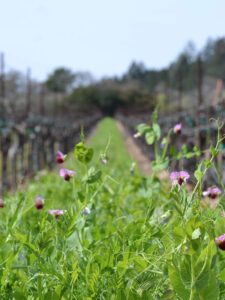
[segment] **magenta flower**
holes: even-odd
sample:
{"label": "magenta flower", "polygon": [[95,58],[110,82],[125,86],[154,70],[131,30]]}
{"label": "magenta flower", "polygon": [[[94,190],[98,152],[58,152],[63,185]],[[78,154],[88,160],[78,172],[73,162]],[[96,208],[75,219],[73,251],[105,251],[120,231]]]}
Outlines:
{"label": "magenta flower", "polygon": [[82,211],[82,214],[87,215],[89,215],[91,212],[89,208],[88,207],[84,207]]}
{"label": "magenta flower", "polygon": [[136,133],[132,136],[136,139],[140,137],[140,134],[138,133]]}
{"label": "magenta flower", "polygon": [[61,168],[59,172],[60,176],[64,178],[66,181],[70,181],[70,178],[74,176],[76,173],[77,172],[73,171],[67,169]]}
{"label": "magenta flower", "polygon": [[107,163],[107,159],[105,158],[103,158],[102,161],[103,164],[106,164]]}
{"label": "magenta flower", "polygon": [[65,161],[66,155],[64,155],[61,151],[57,151],[57,158],[56,156],[57,163],[61,164],[62,163]]}
{"label": "magenta flower", "polygon": [[0,199],[0,208],[4,208],[4,203],[3,199]]}
{"label": "magenta flower", "polygon": [[189,180],[190,176],[186,171],[181,171],[179,172],[172,172],[170,175],[170,177],[173,182],[173,184],[177,184],[182,185],[184,182],[185,184],[188,178]]}
{"label": "magenta flower", "polygon": [[211,198],[211,199],[215,199],[217,196],[221,194],[221,190],[219,188],[215,187],[211,188],[208,188],[206,192],[205,190],[203,193],[203,196],[207,196]]}
{"label": "magenta flower", "polygon": [[225,234],[222,235],[215,240],[216,244],[218,245],[221,250],[225,251]]}
{"label": "magenta flower", "polygon": [[39,210],[43,209],[44,205],[43,200],[41,197],[37,196],[36,198],[36,202],[35,205],[38,210]]}
{"label": "magenta flower", "polygon": [[181,133],[182,125],[181,123],[177,124],[176,124],[173,129],[174,133],[179,134]]}
{"label": "magenta flower", "polygon": [[56,219],[58,219],[60,215],[64,215],[62,214],[66,213],[66,210],[49,210],[49,212],[50,214],[55,216]]}

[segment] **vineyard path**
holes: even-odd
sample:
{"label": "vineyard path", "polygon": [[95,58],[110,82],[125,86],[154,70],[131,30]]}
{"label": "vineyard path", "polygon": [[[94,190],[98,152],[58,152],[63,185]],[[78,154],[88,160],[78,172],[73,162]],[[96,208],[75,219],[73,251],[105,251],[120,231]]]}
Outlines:
{"label": "vineyard path", "polygon": [[120,121],[117,120],[116,122],[118,129],[122,135],[124,139],[125,143],[125,145],[131,157],[136,161],[141,172],[142,173],[145,175],[150,175],[151,171],[151,165],[150,161],[146,155],[145,155],[141,149],[134,141],[132,137],[125,128]]}

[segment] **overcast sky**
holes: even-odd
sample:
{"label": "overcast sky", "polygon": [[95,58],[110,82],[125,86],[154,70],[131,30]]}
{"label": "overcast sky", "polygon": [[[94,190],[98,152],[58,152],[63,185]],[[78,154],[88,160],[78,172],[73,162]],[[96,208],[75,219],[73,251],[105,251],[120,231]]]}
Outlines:
{"label": "overcast sky", "polygon": [[89,70],[95,77],[99,78],[103,76],[120,75],[126,70],[132,60],[143,61],[148,68],[159,68],[167,66],[181,51],[189,40],[193,40],[199,50],[204,45],[208,37],[215,38],[225,36],[225,0],[219,0],[97,0],[0,0],[0,52],[5,52],[7,70],[12,68],[24,71],[31,66],[33,78],[43,80],[55,67],[65,66],[77,71],[84,71]]}

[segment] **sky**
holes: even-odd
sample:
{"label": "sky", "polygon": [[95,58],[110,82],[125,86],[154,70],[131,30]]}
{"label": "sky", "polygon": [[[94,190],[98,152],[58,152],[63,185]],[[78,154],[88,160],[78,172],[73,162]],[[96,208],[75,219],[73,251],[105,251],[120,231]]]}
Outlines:
{"label": "sky", "polygon": [[0,52],[5,52],[6,70],[15,69],[24,72],[29,66],[32,70],[32,75],[35,79],[43,80],[57,67],[65,66],[75,71],[90,71],[98,79],[105,76],[120,75],[125,72],[132,61],[144,62],[147,68],[153,68],[157,69],[168,66],[179,54],[190,39],[195,42],[198,50],[202,48],[209,37],[216,38],[225,36],[225,0],[219,0],[105,0],[0,0]]}

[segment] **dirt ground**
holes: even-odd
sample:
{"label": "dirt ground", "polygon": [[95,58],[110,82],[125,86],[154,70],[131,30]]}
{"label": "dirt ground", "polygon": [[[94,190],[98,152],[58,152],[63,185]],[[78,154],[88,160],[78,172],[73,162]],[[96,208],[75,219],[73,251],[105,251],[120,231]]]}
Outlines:
{"label": "dirt ground", "polygon": [[136,144],[134,141],[134,139],[127,131],[120,121],[116,121],[117,126],[124,139],[126,147],[131,157],[136,161],[141,172],[145,175],[150,175],[151,171],[151,165],[150,161],[147,157],[142,151]]}

